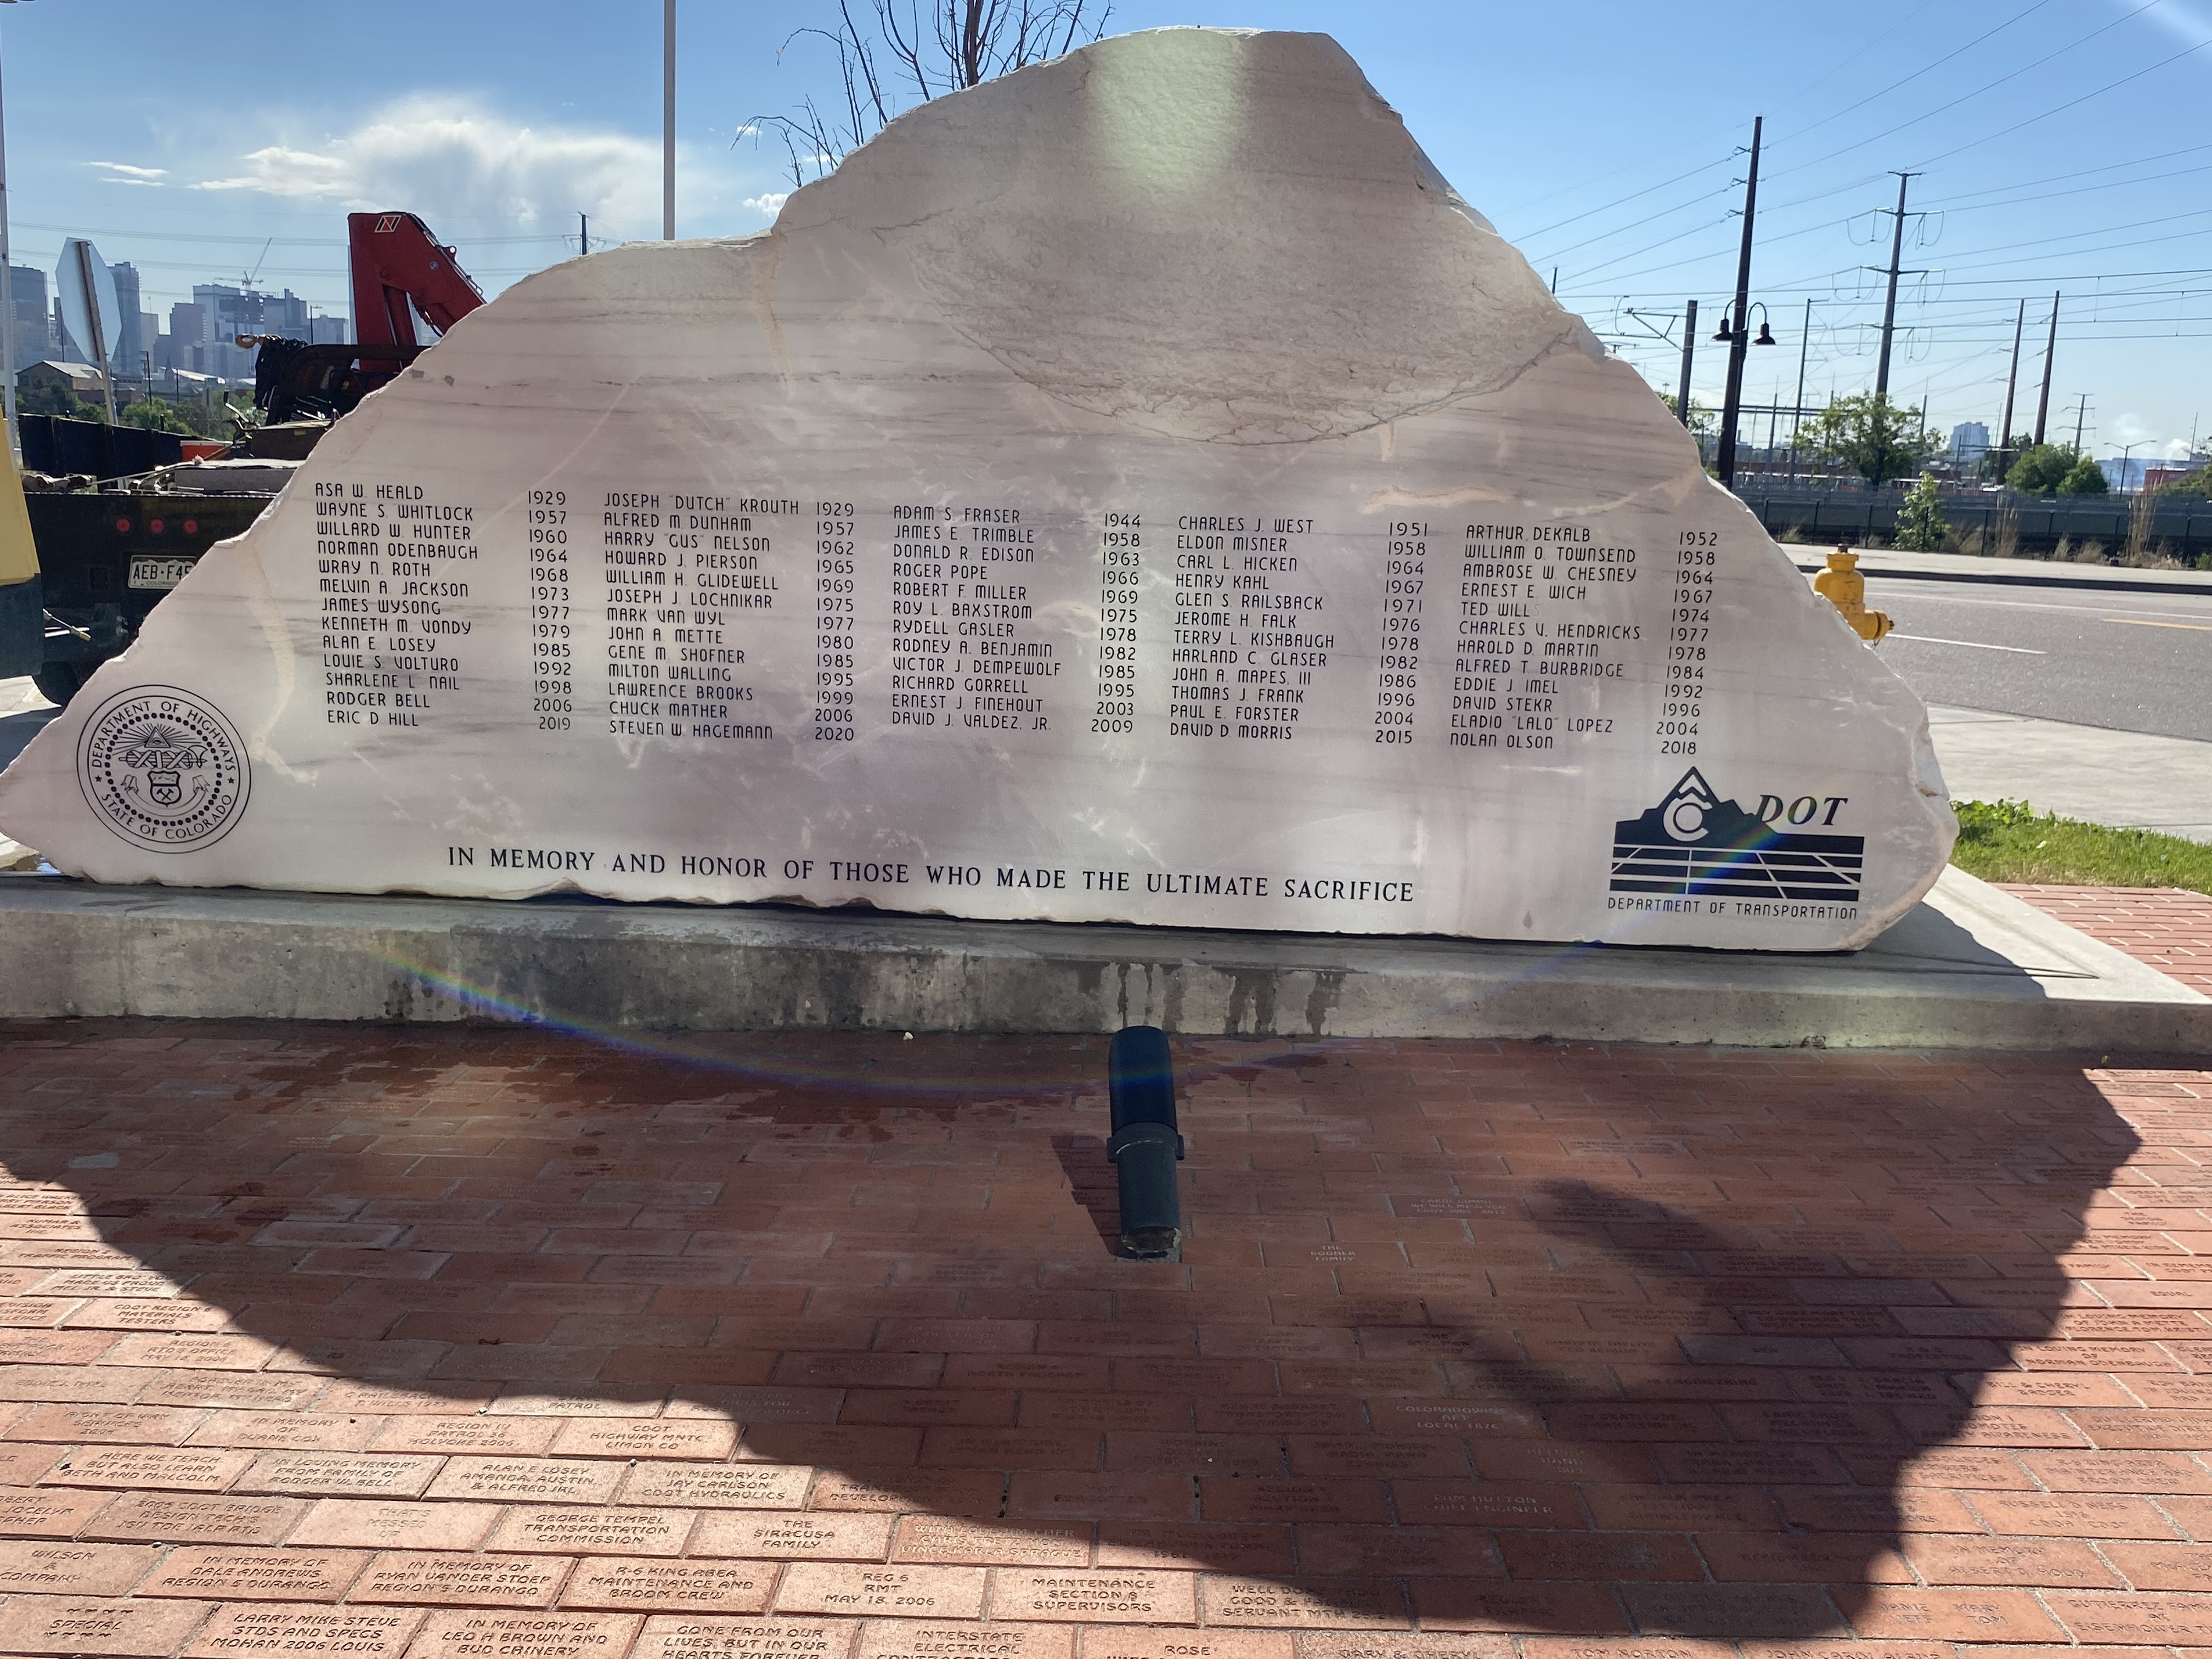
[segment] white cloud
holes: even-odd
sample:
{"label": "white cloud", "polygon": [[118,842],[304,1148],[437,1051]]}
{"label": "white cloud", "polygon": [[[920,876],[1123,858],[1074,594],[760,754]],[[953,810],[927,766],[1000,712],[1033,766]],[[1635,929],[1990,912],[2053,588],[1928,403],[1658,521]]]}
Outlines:
{"label": "white cloud", "polygon": [[2149,429],[2136,412],[2131,410],[2119,414],[2110,424],[2110,441],[2124,447],[2142,442],[2149,437]]}
{"label": "white cloud", "polygon": [[787,191],[769,191],[758,196],[744,198],[744,206],[766,216],[773,217],[779,213],[791,194]]}
{"label": "white cloud", "polygon": [[[350,130],[313,142],[279,142],[246,153],[222,176],[202,179],[192,189],[331,203],[351,210],[405,209],[452,234],[482,234],[494,227],[570,228],[579,211],[591,215],[594,234],[657,236],[659,225],[661,154],[658,141],[618,131],[520,123],[493,112],[460,94],[424,94],[404,97],[370,114]],[[758,189],[760,172],[740,182],[721,154],[684,145],[678,153],[680,201],[687,234],[708,233],[714,216],[733,208],[745,186]]]}
{"label": "white cloud", "polygon": [[168,176],[167,169],[145,167],[116,162],[96,161],[84,164],[106,176],[105,181],[137,186],[156,186]]}
{"label": "white cloud", "polygon": [[2177,438],[2167,441],[2163,447],[2160,458],[2168,461],[2185,461],[2191,459],[2191,447],[2188,440]]}

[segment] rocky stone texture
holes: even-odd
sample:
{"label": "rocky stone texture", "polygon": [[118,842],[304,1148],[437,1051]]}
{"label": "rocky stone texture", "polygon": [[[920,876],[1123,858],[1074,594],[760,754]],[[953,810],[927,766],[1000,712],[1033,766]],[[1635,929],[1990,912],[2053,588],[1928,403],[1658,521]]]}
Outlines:
{"label": "rocky stone texture", "polygon": [[518,283],[339,426],[251,533],[216,550],[0,782],[0,824],[69,871],[100,879],[514,896],[566,887],[623,898],[850,902],[964,916],[1819,950],[1861,945],[1906,912],[1941,868],[1954,830],[1918,702],[1804,586],[1632,370],[1614,362],[1427,160],[1342,51],[1325,36],[1175,29],[1112,40],[910,112],[746,240],[617,249]]}

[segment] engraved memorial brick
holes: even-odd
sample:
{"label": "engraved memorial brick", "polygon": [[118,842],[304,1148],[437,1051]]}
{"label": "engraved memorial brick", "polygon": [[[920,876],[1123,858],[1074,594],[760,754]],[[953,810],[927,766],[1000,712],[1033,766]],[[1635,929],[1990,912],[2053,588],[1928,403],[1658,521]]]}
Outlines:
{"label": "engraved memorial brick", "polygon": [[196,1547],[173,1550],[137,1592],[142,1595],[200,1596],[215,1600],[334,1601],[342,1596],[371,1559],[367,1552],[303,1549],[264,1550]]}
{"label": "engraved memorial brick", "polygon": [[410,1638],[428,1614],[418,1609],[368,1607],[240,1606],[220,1607],[183,1650],[182,1659],[290,1659],[297,1656],[343,1656],[345,1659],[400,1659]]}
{"label": "engraved memorial brick", "polygon": [[648,1617],[629,1659],[847,1659],[860,1626],[857,1621],[667,1616]]}
{"label": "engraved memorial brick", "polygon": [[726,1461],[737,1446],[737,1425],[705,1419],[674,1420],[665,1419],[647,1420],[578,1419],[562,1425],[551,1448],[556,1456],[620,1459]]}
{"label": "engraved memorial brick", "polygon": [[562,1607],[734,1614],[758,1613],[767,1608],[775,1571],[764,1564],[690,1560],[650,1560],[600,1558],[580,1561],[560,1600]]}
{"label": "engraved memorial brick", "polygon": [[149,1659],[171,1654],[206,1615],[210,1606],[204,1601],[115,1600],[23,1595],[10,1596],[0,1608],[0,1651],[11,1655],[127,1656],[131,1659]]}
{"label": "engraved memorial brick", "polygon": [[466,1550],[481,1545],[503,1512],[499,1505],[485,1504],[325,1499],[316,1502],[292,1540],[294,1543],[429,1550]]}
{"label": "engraved memorial brick", "polygon": [[1404,1629],[1409,1625],[1403,1595],[1395,1583],[1387,1579],[1319,1580],[1309,1584],[1292,1580],[1202,1574],[1199,1581],[1202,1616],[1206,1624],[1299,1629]]}
{"label": "engraved memorial brick", "polygon": [[[870,1619],[864,1629],[854,1659],[1073,1659],[1074,1629],[1063,1626],[1011,1624],[1001,1622],[948,1623],[921,1620]],[[1191,1656],[1188,1659],[1238,1659],[1224,1653]],[[1291,1659],[1287,1653],[1265,1659]],[[1170,1659],[1164,1651],[1158,1659]]]}
{"label": "engraved memorial brick", "polygon": [[631,1469],[620,1495],[623,1502],[643,1505],[663,1504],[703,1508],[795,1509],[805,1498],[814,1472],[810,1468],[765,1464],[708,1465],[671,1462],[641,1464]]}
{"label": "engraved memorial brick", "polygon": [[15,1541],[0,1544],[0,1595],[39,1594],[94,1595],[118,1595],[127,1594],[152,1565],[159,1552],[153,1548],[116,1544]]}
{"label": "engraved memorial brick", "polygon": [[377,1497],[421,1495],[430,1484],[444,1460],[434,1455],[405,1455],[368,1453],[349,1455],[277,1452],[263,1455],[240,1480],[237,1489],[313,1495]]}
{"label": "engraved memorial brick", "polygon": [[377,1556],[350,1590],[348,1600],[358,1602],[391,1602],[403,1605],[548,1607],[572,1565],[568,1560],[532,1556],[471,1553],[393,1552]]}
{"label": "engraved memorial brick", "polygon": [[450,1458],[428,1489],[430,1497],[544,1503],[600,1504],[611,1497],[623,1479],[622,1469],[580,1461],[465,1455]]}
{"label": "engraved memorial brick", "polygon": [[691,1510],[587,1506],[523,1506],[507,1510],[488,1546],[491,1549],[525,1552],[671,1556],[681,1554],[699,1513]]}
{"label": "engraved memorial brick", "polygon": [[208,1492],[221,1492],[230,1486],[253,1461],[252,1454],[241,1451],[142,1447],[114,1448],[85,1447],[42,1477],[42,1484]]}
{"label": "engraved memorial brick", "polygon": [[972,1565],[1088,1567],[1091,1564],[1091,1533],[1087,1526],[1042,1523],[994,1524],[935,1515],[908,1515],[901,1518],[891,1559],[897,1561]]}
{"label": "engraved memorial brick", "polygon": [[198,1497],[165,1493],[131,1492],[115,1498],[83,1528],[83,1535],[94,1538],[263,1545],[283,1543],[308,1510],[305,1501],[284,1498]]}
{"label": "engraved memorial brick", "polygon": [[726,1512],[705,1515],[689,1550],[692,1555],[801,1560],[882,1561],[887,1557],[896,1517],[888,1513],[825,1514],[811,1512],[760,1513]]}
{"label": "engraved memorial brick", "polygon": [[1188,1574],[1124,1571],[1082,1571],[1008,1568],[994,1572],[990,1610],[993,1618],[1016,1620],[1193,1624],[1197,1618],[1194,1576]]}
{"label": "engraved memorial brick", "polygon": [[635,1615],[597,1613],[483,1613],[441,1612],[431,1613],[407,1651],[406,1659],[471,1659],[478,1655],[527,1655],[529,1659],[619,1659],[628,1650],[640,1623]]}
{"label": "engraved memorial brick", "polygon": [[70,1537],[76,1535],[104,1506],[116,1501],[106,1492],[49,1489],[39,1491],[0,1490],[0,1534],[26,1538]]}
{"label": "engraved memorial brick", "polygon": [[978,1567],[879,1565],[803,1562],[787,1567],[775,1595],[778,1612],[870,1616],[975,1618],[982,1613],[986,1573]]}

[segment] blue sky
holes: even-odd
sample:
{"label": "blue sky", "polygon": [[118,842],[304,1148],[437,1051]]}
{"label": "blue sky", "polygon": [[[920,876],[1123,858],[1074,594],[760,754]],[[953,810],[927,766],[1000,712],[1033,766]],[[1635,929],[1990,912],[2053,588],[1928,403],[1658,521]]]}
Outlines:
{"label": "blue sky", "polygon": [[[1997,420],[2017,301],[2028,301],[2021,418],[2032,419],[2042,319],[2063,289],[2051,422],[2069,436],[2083,393],[2092,449],[2155,455],[2212,432],[2212,0],[1881,0],[1686,11],[1644,3],[1323,4],[1316,0],[1121,0],[1111,32],[1183,22],[1326,31],[1346,45],[1443,171],[1611,344],[1668,387],[1677,366],[1673,316],[1693,295],[1709,324],[1734,282],[1741,157],[1754,114],[1767,118],[1753,294],[1768,303],[1780,347],[1752,355],[1747,401],[1794,400],[1802,346],[1808,403],[1871,386],[1883,264],[1897,168],[1915,169],[1907,258],[1892,393],[1929,404],[1931,424]],[[417,210],[490,290],[574,252],[580,209],[598,240],[659,233],[659,0],[386,0],[381,3],[35,0],[0,9],[15,255],[52,270],[64,234],[92,234],[105,257],[140,265],[151,308],[251,270],[330,310],[344,310],[343,213],[351,206]],[[737,137],[750,118],[833,90],[827,54],[793,31],[823,20],[815,0],[764,6],[682,0],[681,234],[740,234],[766,224],[783,181],[779,151]],[[1716,403],[1723,352],[1702,342],[1694,384]]]}

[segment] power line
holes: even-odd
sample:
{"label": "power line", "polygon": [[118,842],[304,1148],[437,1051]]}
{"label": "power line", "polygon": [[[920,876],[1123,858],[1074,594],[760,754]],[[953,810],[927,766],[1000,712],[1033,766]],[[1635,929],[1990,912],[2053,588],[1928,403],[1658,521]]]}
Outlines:
{"label": "power line", "polygon": [[[1977,88],[1922,114],[1859,140],[1808,162],[1800,163],[1784,171],[1793,172],[1820,164],[1887,137],[1948,111],[1996,88],[2070,52],[2104,33],[2128,21],[2159,3],[2162,0],[2144,0],[2144,3],[2137,6],[2132,10],[2063,46]],[[1960,147],[1961,150],[1988,141],[1988,139],[1980,139],[1969,145]],[[1917,170],[1924,170],[1929,162],[1923,161]],[[2115,87],[2124,82],[2114,82]],[[1955,150],[1947,154],[1960,153]],[[2148,73],[2148,70],[2137,73]],[[2036,119],[2046,118],[2037,116]],[[2107,88],[2100,90],[2111,90]]]}
{"label": "power line", "polygon": [[2101,95],[2212,46],[2211,37],[2166,58],[2082,95],[2008,127],[1920,161],[1922,168],[2026,128]]}
{"label": "power line", "polygon": [[1732,162],[1735,155],[1731,154],[1706,162],[1659,184],[1639,189],[1604,205],[1589,210],[1542,228],[1522,234],[1517,240],[1530,241],[1595,215],[1641,198],[1718,166]]}
{"label": "power line", "polygon": [[[2044,8],[2051,0],[2035,0],[2032,5],[1926,66],[1791,135],[1792,142],[1883,97],[1947,63]],[[2148,3],[2157,3],[2157,0],[2148,0]]]}

